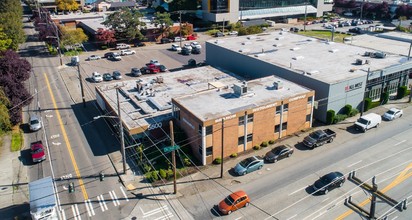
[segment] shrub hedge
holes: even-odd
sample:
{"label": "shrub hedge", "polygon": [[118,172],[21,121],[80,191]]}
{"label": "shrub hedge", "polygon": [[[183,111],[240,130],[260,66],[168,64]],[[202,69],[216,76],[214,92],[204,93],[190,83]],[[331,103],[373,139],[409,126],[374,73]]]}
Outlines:
{"label": "shrub hedge", "polygon": [[406,94],[407,90],[407,86],[402,86],[398,88],[397,95],[397,99],[399,99],[403,98]]}
{"label": "shrub hedge", "polygon": [[221,164],[222,163],[222,159],[219,157],[218,157],[214,159],[213,163],[216,164]]}
{"label": "shrub hedge", "polygon": [[332,124],[334,122],[335,112],[334,110],[328,110],[327,112],[326,119],[326,123],[328,124]]}
{"label": "shrub hedge", "polygon": [[365,112],[369,110],[370,109],[371,109],[372,100],[369,98],[365,98],[364,101],[364,110]]}

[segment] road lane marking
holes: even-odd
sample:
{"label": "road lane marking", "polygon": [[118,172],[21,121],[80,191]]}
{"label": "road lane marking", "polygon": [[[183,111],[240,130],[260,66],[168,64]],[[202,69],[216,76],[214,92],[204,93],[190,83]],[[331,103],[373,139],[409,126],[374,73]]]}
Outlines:
{"label": "road lane marking", "polygon": [[55,110],[59,123],[66,145],[71,160],[77,177],[78,179],[79,185],[83,194],[84,198],[84,200],[88,200],[88,195],[87,193],[79,170],[71,147],[71,145],[67,136],[66,130],[65,129],[64,124],[62,121],[60,113],[59,113],[57,104],[55,99],[46,73],[44,73],[45,80],[48,88],[53,105],[56,110]]}
{"label": "road lane marking", "polygon": [[78,219],[81,220],[81,216],[79,211],[78,206],[79,205],[75,204],[75,208],[77,212],[78,216]]}
{"label": "road lane marking", "polygon": [[79,210],[77,204],[73,205],[71,205],[72,210],[73,214],[75,220],[81,220],[81,218]]}
{"label": "road lane marking", "polygon": [[85,199],[85,203],[89,217],[94,216],[95,214],[93,206],[90,199],[86,200]]}
{"label": "road lane marking", "polygon": [[397,146],[407,141],[405,140],[401,140],[403,141],[399,142],[393,146]]}
{"label": "road lane marking", "polygon": [[145,213],[140,207],[139,207],[141,211],[143,214],[143,218],[145,218],[158,213],[163,211],[168,210],[168,209],[167,205],[164,205],[164,206],[157,208],[153,210],[151,210]]}
{"label": "road lane marking", "polygon": [[73,205],[71,205],[71,207],[74,219],[78,219],[77,218],[76,212]]}
{"label": "road lane marking", "polygon": [[100,199],[99,200],[101,199],[103,206],[104,209],[107,210],[108,210],[108,207],[107,206],[104,198],[103,195],[100,195]]}
{"label": "road lane marking", "polygon": [[288,220],[290,220],[296,217],[298,215],[296,214],[292,216],[287,219]]}
{"label": "road lane marking", "polygon": [[90,211],[90,207],[88,205],[87,200],[84,201],[87,211],[87,212],[90,218],[92,216]]}
{"label": "road lane marking", "polygon": [[116,194],[114,190],[112,190],[113,197],[115,198],[115,203],[116,201],[119,206],[120,204],[120,203]]}
{"label": "road lane marking", "polygon": [[97,198],[99,202],[100,207],[103,213],[105,211],[104,206],[103,208],[102,202],[100,198],[100,194],[98,197],[97,195]]}
{"label": "road lane marking", "polygon": [[45,115],[47,119],[48,118],[52,118],[54,116],[52,115]]}
{"label": "road lane marking", "polygon": [[289,194],[288,196],[290,196],[308,187],[309,186],[304,186],[306,187],[303,187]]}
{"label": "road lane marking", "polygon": [[126,201],[129,201],[128,197],[125,192],[122,186],[120,186],[120,188],[123,194],[126,199]]}
{"label": "road lane marking", "polygon": [[362,162],[362,160],[360,160],[347,166],[348,168],[353,166],[357,164]]}
{"label": "road lane marking", "polygon": [[94,208],[92,204],[90,199],[88,199],[88,202],[91,209],[92,214],[94,217],[95,213]]}
{"label": "road lane marking", "polygon": [[117,206],[117,204],[113,196],[111,191],[109,191],[109,194],[113,202],[115,207]]}
{"label": "road lane marking", "polygon": [[51,137],[49,138],[54,139],[60,137],[60,135],[58,134],[54,134],[56,135],[51,135]]}
{"label": "road lane marking", "polygon": [[61,209],[61,215],[63,219],[64,220],[66,220],[65,212],[64,209]]}
{"label": "road lane marking", "polygon": [[[391,183],[381,190],[379,190],[383,193],[385,193],[394,187],[398,185],[407,179],[412,176],[412,172],[406,174],[412,167],[412,163],[411,163],[398,175],[397,179],[396,177]],[[336,218],[336,220],[341,220],[347,217],[354,212],[352,211],[354,210],[349,210],[344,213]],[[369,203],[370,201],[369,199],[365,199],[365,200],[358,204],[361,208],[362,207]]]}
{"label": "road lane marking", "polygon": [[52,142],[53,145],[57,145],[58,146],[62,144],[59,142]]}
{"label": "road lane marking", "polygon": [[325,202],[330,199],[328,198],[330,197],[327,198],[323,200],[322,201],[321,203]]}

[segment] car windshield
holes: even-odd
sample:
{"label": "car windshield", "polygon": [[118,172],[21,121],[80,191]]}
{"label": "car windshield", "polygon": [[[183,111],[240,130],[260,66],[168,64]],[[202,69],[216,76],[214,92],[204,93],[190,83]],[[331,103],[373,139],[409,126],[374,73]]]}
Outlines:
{"label": "car windshield", "polygon": [[35,154],[43,152],[43,149],[42,148],[38,148],[33,150],[33,154]]}
{"label": "car windshield", "polygon": [[276,147],[278,148],[274,148],[272,151],[272,153],[274,153],[276,155],[280,154],[283,149],[285,149],[285,147]]}
{"label": "car windshield", "polygon": [[335,180],[336,176],[334,173],[330,173],[326,175],[321,178],[321,181],[328,184],[329,183],[333,181],[334,178]]}
{"label": "car windshield", "polygon": [[225,198],[224,202],[229,206],[231,206],[234,202],[233,198],[230,196],[229,196]]}
{"label": "car windshield", "polygon": [[359,118],[358,121],[358,122],[362,124],[366,124],[369,122],[367,120],[363,118]]}
{"label": "car windshield", "polygon": [[393,110],[389,110],[388,112],[387,110],[387,114],[392,115],[396,114],[395,113]]}
{"label": "car windshield", "polygon": [[254,158],[250,157],[251,158],[247,158],[243,160],[239,163],[242,167],[247,167],[250,163],[254,161]]}
{"label": "car windshield", "polygon": [[309,136],[314,139],[319,139],[319,138],[321,134],[321,133],[317,131],[312,133],[309,135]]}
{"label": "car windshield", "polygon": [[39,124],[39,120],[35,119],[33,119],[32,121],[31,119],[31,124]]}

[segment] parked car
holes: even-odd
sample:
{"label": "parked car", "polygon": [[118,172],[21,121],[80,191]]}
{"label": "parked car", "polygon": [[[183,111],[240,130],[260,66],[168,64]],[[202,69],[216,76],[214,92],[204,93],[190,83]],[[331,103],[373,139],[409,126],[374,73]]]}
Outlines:
{"label": "parked car", "polygon": [[235,166],[234,171],[237,175],[244,175],[251,172],[258,170],[262,168],[264,164],[264,161],[262,157],[258,156],[253,156],[245,159],[240,162]]}
{"label": "parked car", "polygon": [[172,41],[168,38],[162,38],[160,42],[162,43],[160,44],[164,44],[169,43]]}
{"label": "parked car", "polygon": [[370,114],[364,115],[358,119],[355,123],[355,129],[358,130],[365,132],[370,129],[375,127],[379,127],[380,124],[382,119],[381,116],[375,113],[368,113]]}
{"label": "parked car", "polygon": [[357,27],[353,28],[350,28],[348,31],[352,33],[360,34],[361,32],[361,28]]}
{"label": "parked car", "polygon": [[306,146],[313,149],[316,147],[322,146],[323,144],[327,143],[331,143],[336,136],[336,133],[330,129],[326,129],[322,130],[318,130],[309,134],[308,136],[304,138],[303,143]]}
{"label": "parked car", "polygon": [[193,54],[201,54],[201,49],[196,47],[194,47],[191,52]]}
{"label": "parked car", "polygon": [[231,31],[227,34],[233,36],[237,36],[238,35],[238,31]]}
{"label": "parked car", "polygon": [[96,55],[92,55],[90,56],[89,56],[87,60],[91,61],[94,60],[99,60],[102,58],[100,56]]}
{"label": "parked car", "polygon": [[185,45],[184,43],[184,48],[187,48],[188,50],[192,50],[192,48],[191,44],[187,43]]}
{"label": "parked car", "polygon": [[183,49],[178,45],[176,44],[172,44],[171,49],[172,51],[176,51],[179,52]]}
{"label": "parked car", "polygon": [[158,65],[158,67],[160,70],[160,72],[166,72],[169,70],[163,65]]}
{"label": "parked car", "polygon": [[174,42],[179,42],[184,41],[187,39],[183,37],[175,37],[174,40]]}
{"label": "parked car", "polygon": [[155,74],[160,72],[160,68],[157,66],[153,64],[146,66],[141,68],[140,70],[142,74]]}
{"label": "parked car", "polygon": [[223,33],[219,31],[220,32],[216,32],[215,35],[215,37],[221,37],[225,36],[224,33]]}
{"label": "parked car", "polygon": [[196,40],[197,38],[197,36],[192,34],[192,35],[187,36],[187,38],[186,39],[190,41],[192,40]]}
{"label": "parked car", "polygon": [[114,52],[109,52],[104,54],[104,58],[105,58],[109,59],[113,56]]}
{"label": "parked car", "polygon": [[142,74],[141,70],[138,68],[132,68],[131,71],[131,75],[137,77],[137,76],[141,76]]}
{"label": "parked car", "polygon": [[46,155],[44,149],[44,145],[43,147],[42,141],[38,141],[31,143],[30,147],[31,151],[32,162],[37,163],[44,161],[46,159]]}
{"label": "parked car", "polygon": [[402,117],[403,113],[403,110],[402,110],[395,108],[390,108],[382,117],[387,120],[390,121],[395,119],[398,118]]}
{"label": "parked car", "polygon": [[133,44],[135,45],[133,46],[138,47],[143,47],[147,45],[143,42],[137,42]]}
{"label": "parked car", "polygon": [[31,131],[36,131],[40,130],[42,126],[41,121],[39,117],[35,115],[31,115],[33,116],[30,116],[29,121],[29,126]]}
{"label": "parked car", "polygon": [[114,52],[110,59],[115,61],[119,61],[123,59],[121,57],[120,54],[116,53],[115,53]]}
{"label": "parked car", "polygon": [[294,150],[290,145],[280,145],[280,146],[273,148],[271,151],[267,152],[264,158],[265,161],[268,162],[274,163],[281,159],[288,157],[289,157],[293,154]]}
{"label": "parked car", "polygon": [[160,62],[157,60],[153,59],[149,61],[149,64],[160,65]]}
{"label": "parked car", "polygon": [[201,49],[202,47],[198,42],[194,41],[195,42],[191,42],[190,45],[192,48],[197,48]]}
{"label": "parked car", "polygon": [[338,187],[341,187],[344,183],[346,179],[345,178],[343,174],[339,172],[332,172],[323,176],[313,184],[313,188],[316,194],[317,193],[321,193],[326,194],[330,191]]}
{"label": "parked car", "polygon": [[106,81],[112,81],[113,79],[112,75],[109,73],[104,73],[103,76],[103,80]]}
{"label": "parked car", "polygon": [[191,50],[187,49],[189,48],[184,47],[183,49],[182,47],[181,54],[184,55],[190,55],[191,54]]}
{"label": "parked car", "polygon": [[130,45],[124,43],[120,43],[116,45],[116,49],[120,50],[121,49],[129,49],[130,47]]}
{"label": "parked car", "polygon": [[103,78],[101,74],[97,72],[93,72],[92,75],[92,80],[97,83],[98,82],[102,82],[103,80]]}
{"label": "parked car", "polygon": [[121,75],[120,71],[113,71],[112,77],[114,77],[112,78],[118,80],[122,79],[122,75]]}
{"label": "parked car", "polygon": [[299,32],[299,28],[295,27],[291,27],[290,30],[290,32]]}
{"label": "parked car", "polygon": [[124,56],[127,55],[131,55],[136,54],[136,51],[135,50],[125,49],[127,50],[122,50],[120,51],[120,55]]}
{"label": "parked car", "polygon": [[241,208],[246,207],[250,204],[250,199],[247,194],[243,191],[237,191],[231,194],[219,203],[218,208],[221,214],[228,215],[237,210]]}

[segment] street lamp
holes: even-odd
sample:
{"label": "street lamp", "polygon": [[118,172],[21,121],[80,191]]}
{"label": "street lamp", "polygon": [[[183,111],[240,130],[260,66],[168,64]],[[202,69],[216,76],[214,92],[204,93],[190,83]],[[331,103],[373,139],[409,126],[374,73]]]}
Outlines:
{"label": "street lamp", "polygon": [[126,157],[125,150],[124,135],[123,126],[122,122],[120,106],[119,95],[119,89],[118,87],[116,88],[117,92],[117,100],[118,112],[118,116],[104,116],[106,115],[96,116],[92,118],[95,120],[96,120],[100,118],[117,118],[119,121],[120,128],[119,126],[120,131],[121,149],[123,164],[123,174],[127,173],[126,172]]}

